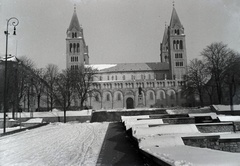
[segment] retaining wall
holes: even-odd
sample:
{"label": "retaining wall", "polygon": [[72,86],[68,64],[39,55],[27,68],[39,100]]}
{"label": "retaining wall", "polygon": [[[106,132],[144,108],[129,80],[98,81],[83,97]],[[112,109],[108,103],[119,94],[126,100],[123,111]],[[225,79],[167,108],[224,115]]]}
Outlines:
{"label": "retaining wall", "polygon": [[185,145],[197,147],[213,149],[222,151],[226,151],[231,152],[240,153],[240,138],[236,139],[220,139],[220,136],[206,136],[202,137],[186,137],[182,138]]}
{"label": "retaining wall", "polygon": [[232,123],[218,123],[214,124],[208,123],[210,124],[197,124],[196,126],[201,133],[210,133],[225,132],[232,132],[234,131],[234,127]]}

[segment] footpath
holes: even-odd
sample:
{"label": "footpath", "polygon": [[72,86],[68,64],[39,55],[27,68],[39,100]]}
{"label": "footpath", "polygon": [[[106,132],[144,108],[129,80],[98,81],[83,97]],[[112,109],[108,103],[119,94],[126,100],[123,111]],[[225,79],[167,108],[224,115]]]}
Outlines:
{"label": "footpath", "polygon": [[117,122],[115,123],[110,123],[101,149],[97,163],[97,166],[151,166],[151,164],[147,163],[140,153],[139,153],[137,148],[132,144],[124,129],[124,127],[121,122]]}

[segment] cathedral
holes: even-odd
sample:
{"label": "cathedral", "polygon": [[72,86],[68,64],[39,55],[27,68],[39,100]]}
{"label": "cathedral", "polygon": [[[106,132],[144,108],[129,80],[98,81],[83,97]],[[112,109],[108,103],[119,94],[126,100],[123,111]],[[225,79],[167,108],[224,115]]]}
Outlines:
{"label": "cathedral", "polygon": [[85,42],[82,28],[79,23],[75,8],[68,30],[67,28],[66,49],[66,67],[73,69],[77,68],[82,65],[90,66],[98,71],[93,81],[93,87],[96,91],[92,94],[89,94],[88,98],[85,103],[85,105],[94,109],[120,109],[124,108],[128,109],[144,107],[165,107],[186,106],[186,100],[181,92],[181,88],[184,83],[183,78],[187,71],[187,63],[186,46],[184,30],[174,6],[173,7],[172,13],[169,26],[165,25],[165,30],[162,41],[160,45],[160,58],[159,62],[145,63],[127,63],[105,64],[90,64],[89,61],[88,47]]}

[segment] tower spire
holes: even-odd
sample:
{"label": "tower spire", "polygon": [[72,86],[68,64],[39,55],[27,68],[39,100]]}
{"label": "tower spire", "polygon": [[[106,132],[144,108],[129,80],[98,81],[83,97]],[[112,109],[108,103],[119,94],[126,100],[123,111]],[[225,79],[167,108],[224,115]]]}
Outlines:
{"label": "tower spire", "polygon": [[173,0],[173,9],[175,6],[175,1]]}
{"label": "tower spire", "polygon": [[78,31],[82,30],[81,29],[78,19],[76,11],[76,4],[74,4],[74,10],[72,18],[68,29],[70,31],[74,28]]}
{"label": "tower spire", "polygon": [[182,27],[180,20],[176,11],[175,7],[173,7],[172,14],[170,22],[170,27],[173,27],[177,25],[180,27]]}
{"label": "tower spire", "polygon": [[76,4],[74,4],[74,12],[76,12]]}

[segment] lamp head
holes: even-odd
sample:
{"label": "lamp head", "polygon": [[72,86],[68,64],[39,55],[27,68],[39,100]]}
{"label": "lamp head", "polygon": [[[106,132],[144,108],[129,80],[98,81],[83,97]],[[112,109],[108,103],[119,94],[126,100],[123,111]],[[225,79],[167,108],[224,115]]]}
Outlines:
{"label": "lamp head", "polygon": [[16,35],[16,27],[14,25],[14,30],[13,35]]}

